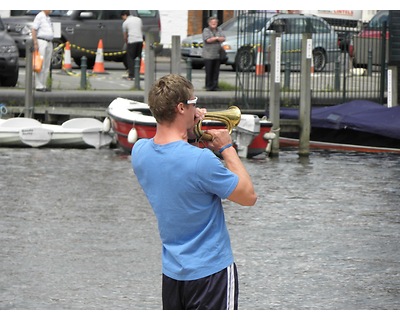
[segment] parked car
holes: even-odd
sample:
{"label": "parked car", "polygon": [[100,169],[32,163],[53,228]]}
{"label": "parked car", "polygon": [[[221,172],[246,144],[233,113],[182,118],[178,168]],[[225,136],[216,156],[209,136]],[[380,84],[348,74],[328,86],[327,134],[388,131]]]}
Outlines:
{"label": "parked car", "polygon": [[[243,32],[247,33],[252,32],[256,28],[255,24],[263,24],[264,19],[260,17],[258,18],[254,15],[240,15],[232,18],[219,26],[223,31],[227,39],[230,37],[235,37],[238,32]],[[190,36],[182,40],[181,45],[181,55],[184,60],[191,59],[192,63],[192,67],[195,69],[200,69],[204,67],[204,62],[202,57],[202,53],[203,41],[202,34],[195,34],[197,35]]]}
{"label": "parked car", "polygon": [[3,86],[15,87],[18,81],[19,69],[19,64],[18,49],[14,40],[9,36],[0,17],[0,85]]}
{"label": "parked car", "polygon": [[[351,41],[349,53],[353,60],[353,66],[356,68],[367,68],[370,58],[370,63],[373,65],[382,65],[382,35],[384,22],[388,29],[389,25],[389,10],[381,10],[376,13],[365,27],[361,30],[359,34],[355,35]],[[385,54],[387,60],[389,53],[389,32],[387,28],[386,33],[386,43]]]}
{"label": "parked car", "polygon": [[[257,47],[261,45],[264,52],[264,64],[268,69],[268,53],[270,45],[270,35],[274,32],[281,33],[281,60],[283,64],[289,61],[293,67],[300,65],[302,33],[308,33],[312,34],[312,51],[315,71],[322,71],[328,63],[336,61],[340,53],[340,49],[338,46],[338,35],[328,23],[323,19],[317,16],[300,14],[275,14],[268,12],[248,14],[238,16],[231,19],[221,26],[226,34],[226,40],[222,44],[228,56],[227,65],[231,65],[234,70],[243,71],[247,71],[255,66],[257,51]],[[199,66],[201,62],[201,51],[202,43],[201,34],[184,39],[182,42],[181,54],[183,59],[191,58]]]}
{"label": "parked car", "polygon": [[[52,64],[53,68],[60,68],[62,63],[64,48],[63,44],[68,40],[71,45],[71,56],[79,67],[80,66],[82,57],[86,55],[88,67],[92,68],[95,62],[95,56],[100,38],[103,43],[104,60],[124,62],[125,56],[123,53],[124,47],[122,28],[121,10],[53,10],[51,14],[52,22],[61,22],[61,38],[54,39],[53,44],[55,49]],[[40,10],[27,10],[24,15],[14,16],[3,19],[9,33],[17,43],[21,58],[25,56],[26,41],[31,38],[31,29],[34,18]],[[138,16],[142,19],[145,33],[149,32],[153,35],[156,55],[163,49],[160,43],[161,22],[158,10],[131,10],[131,15]]]}

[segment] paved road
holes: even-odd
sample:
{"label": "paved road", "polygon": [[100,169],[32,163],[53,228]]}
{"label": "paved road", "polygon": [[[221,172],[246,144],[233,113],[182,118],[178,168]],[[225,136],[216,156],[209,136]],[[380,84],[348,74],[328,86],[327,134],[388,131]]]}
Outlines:
{"label": "paved road", "polygon": [[[102,74],[93,74],[89,72],[87,78],[89,89],[94,90],[130,90],[135,87],[135,82],[124,80],[122,76],[126,76],[126,71],[122,63],[112,62],[105,61],[104,68],[106,73]],[[52,86],[53,90],[76,90],[80,89],[81,77],[81,70],[74,63],[72,72],[68,73],[62,70],[52,70]],[[156,79],[166,74],[170,73],[170,62],[169,58],[159,56],[156,60],[155,77]],[[200,70],[192,70],[192,81],[196,91],[204,91],[205,72],[204,68]],[[235,82],[235,73],[230,66],[221,65],[220,80],[234,86]],[[20,70],[17,88],[25,88],[25,60],[20,58]],[[181,68],[181,74],[187,77],[187,71],[186,64],[182,61]],[[140,85],[143,90],[144,87],[144,78],[142,75]]]}

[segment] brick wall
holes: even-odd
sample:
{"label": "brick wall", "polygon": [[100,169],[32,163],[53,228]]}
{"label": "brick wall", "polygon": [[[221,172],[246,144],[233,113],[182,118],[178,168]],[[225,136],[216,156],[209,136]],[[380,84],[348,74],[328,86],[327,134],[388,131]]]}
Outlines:
{"label": "brick wall", "polygon": [[[207,17],[204,17],[204,11],[202,10],[189,10],[188,13],[188,28],[187,32],[188,36],[202,33],[204,26],[205,24],[206,26],[206,21]],[[234,16],[234,10],[224,10],[223,13],[223,21],[218,21],[221,23],[220,24],[228,20]]]}

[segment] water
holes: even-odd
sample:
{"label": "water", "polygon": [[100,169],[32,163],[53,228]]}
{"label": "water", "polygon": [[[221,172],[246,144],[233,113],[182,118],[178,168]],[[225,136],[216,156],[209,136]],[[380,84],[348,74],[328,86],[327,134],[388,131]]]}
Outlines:
{"label": "water", "polygon": [[[341,310],[400,309],[400,197],[400,157],[395,155],[378,155],[313,152],[308,159],[300,159],[295,151],[281,152],[279,158],[259,160],[243,160],[253,178],[259,198],[255,207],[244,207],[225,201],[226,216],[239,273],[240,292],[239,308],[243,310]],[[161,310],[161,248],[155,219],[130,167],[130,157],[122,155],[115,150],[35,149],[0,149],[0,186],[1,190],[0,229],[0,309],[149,310]]]}

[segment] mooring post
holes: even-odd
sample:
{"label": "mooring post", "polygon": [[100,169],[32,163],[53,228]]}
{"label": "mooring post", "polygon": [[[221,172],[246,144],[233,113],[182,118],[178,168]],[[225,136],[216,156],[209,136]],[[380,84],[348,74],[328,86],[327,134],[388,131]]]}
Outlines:
{"label": "mooring post", "polygon": [[140,57],[136,57],[134,63],[134,68],[135,84],[135,88],[136,90],[140,90],[140,65],[141,59]]}
{"label": "mooring post", "polygon": [[87,57],[85,56],[84,55],[81,59],[81,78],[80,85],[81,89],[86,90],[87,88],[87,79],[86,75],[87,71]]}
{"label": "mooring post", "polygon": [[149,91],[155,80],[155,76],[154,72],[155,68],[155,61],[154,40],[154,36],[151,32],[147,32],[145,35],[146,42],[145,51],[145,75],[144,98],[144,102],[147,103],[148,101],[148,95]]}
{"label": "mooring post", "polygon": [[303,34],[302,43],[301,59],[300,92],[299,123],[300,121],[299,148],[298,154],[301,156],[308,156],[309,154],[310,133],[311,113],[311,59],[313,59],[312,47],[312,37],[310,33],[306,34]]}
{"label": "mooring post", "polygon": [[33,47],[33,43],[32,39],[28,39],[26,42],[26,56],[25,61],[26,59],[25,74],[25,106],[24,117],[31,118],[33,117],[34,111],[33,88],[33,75],[32,54],[34,49]]}
{"label": "mooring post", "polygon": [[281,70],[281,34],[272,33],[270,39],[271,49],[270,56],[270,102],[269,109],[270,119],[272,123],[272,130],[276,135],[275,139],[274,139],[268,143],[272,143],[270,154],[270,156],[279,156],[279,141],[280,119],[280,92]]}
{"label": "mooring post", "polygon": [[186,62],[186,78],[190,81],[192,81],[192,59],[189,57]]}
{"label": "mooring post", "polygon": [[170,69],[172,74],[180,74],[181,72],[181,62],[180,43],[180,36],[175,35],[173,36],[172,37],[171,56],[171,69]]}

